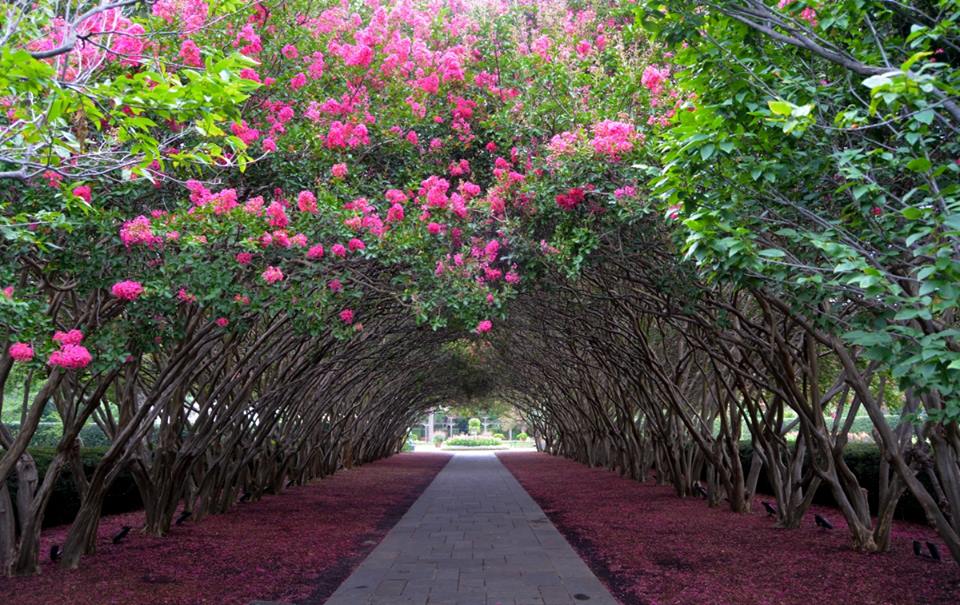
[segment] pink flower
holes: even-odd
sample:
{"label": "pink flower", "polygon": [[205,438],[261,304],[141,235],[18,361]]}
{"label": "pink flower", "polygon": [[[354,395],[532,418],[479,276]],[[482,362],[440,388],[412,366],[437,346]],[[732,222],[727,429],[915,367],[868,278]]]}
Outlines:
{"label": "pink flower", "polygon": [[112,296],[122,300],[131,301],[136,300],[143,292],[143,287],[141,283],[129,280],[125,280],[114,284],[111,289]]}
{"label": "pink flower", "polygon": [[413,145],[418,145],[418,134],[412,130],[407,133],[406,137],[407,141]]}
{"label": "pink flower", "polygon": [[272,227],[283,229],[289,224],[289,220],[287,216],[283,205],[278,201],[273,201],[268,207],[266,212],[269,217],[268,224]]}
{"label": "pink flower", "polygon": [[343,310],[339,313],[339,317],[343,323],[347,324],[351,324],[354,319],[354,311],[348,308]]}
{"label": "pink flower", "polygon": [[248,252],[240,252],[235,255],[235,261],[242,265],[247,265],[252,261],[253,255]]}
{"label": "pink flower", "polygon": [[272,266],[268,266],[266,270],[261,274],[262,279],[271,285],[275,283],[284,279],[284,275],[280,269],[276,267]]}
{"label": "pink flower", "polygon": [[489,241],[486,245],[484,249],[484,254],[488,260],[492,262],[496,260],[500,249],[500,244],[498,240],[494,239]]}
{"label": "pink flower", "polygon": [[91,189],[88,185],[83,185],[74,188],[72,192],[73,195],[82,199],[89,204],[91,201]]}
{"label": "pink flower", "polygon": [[273,152],[277,150],[277,146],[275,140],[271,137],[265,137],[261,143],[264,151],[269,152]]}
{"label": "pink flower", "polygon": [[674,204],[676,205],[671,205],[668,209],[667,218],[671,220],[675,220],[679,218],[681,209],[682,209],[682,205],[678,204]]}
{"label": "pink flower", "polygon": [[365,245],[363,241],[357,238],[351,238],[348,243],[349,250],[352,252],[363,250],[365,249]]}
{"label": "pink flower", "polygon": [[331,252],[336,256],[341,258],[346,256],[346,248],[342,244],[336,243],[331,248]]}
{"label": "pink flower", "polygon": [[585,197],[584,189],[575,186],[563,194],[558,194],[555,199],[558,206],[562,209],[568,211],[575,209],[578,205],[584,201]]}
{"label": "pink flower", "polygon": [[609,120],[604,120],[592,126],[593,136],[592,142],[595,152],[615,158],[634,149],[634,143],[638,137],[634,126],[628,123]]}
{"label": "pink flower", "polygon": [[14,291],[14,286],[8,286],[0,290],[3,297],[9,300],[13,299]]}
{"label": "pink flower", "polygon": [[396,222],[403,221],[405,215],[403,206],[399,204],[393,204],[389,209],[387,213],[387,222]]}
{"label": "pink flower", "polygon": [[817,20],[817,15],[814,9],[809,7],[805,7],[800,13],[800,17],[808,22],[811,26],[816,27],[818,23]]}
{"label": "pink flower", "polygon": [[217,325],[222,328],[227,327],[225,326],[229,325],[229,320],[225,317],[220,317],[215,320],[216,325]]}
{"label": "pink flower", "polygon": [[142,215],[134,219],[124,223],[120,230],[120,239],[127,248],[137,244],[153,245],[161,240],[153,234],[151,222],[149,218]]}
{"label": "pink flower", "polygon": [[309,191],[301,191],[298,195],[298,207],[302,212],[315,213],[317,212],[317,204],[315,195]]}
{"label": "pink flower", "polygon": [[281,53],[288,59],[296,59],[299,55],[298,50],[295,46],[291,44],[287,44],[282,48]]}
{"label": "pink flower", "polygon": [[78,329],[73,329],[67,332],[56,331],[52,338],[55,342],[59,343],[61,347],[68,345],[79,345],[82,341],[84,337],[83,333]]}
{"label": "pink flower", "polygon": [[194,67],[202,67],[203,63],[200,49],[194,41],[186,38],[181,45],[179,53],[179,57],[183,60],[186,65]]}
{"label": "pink flower", "polygon": [[290,89],[295,91],[307,85],[307,79],[306,75],[301,72],[293,77],[290,81]]}
{"label": "pink flower", "polygon": [[347,164],[343,163],[336,163],[331,168],[331,176],[334,178],[342,178],[346,177],[348,173],[348,169]]}
{"label": "pink flower", "polygon": [[48,360],[49,365],[61,367],[65,369],[80,369],[86,367],[92,360],[92,356],[86,348],[78,344],[64,344],[58,351],[54,351],[50,356]]}
{"label": "pink flower", "polygon": [[436,235],[440,234],[442,230],[442,226],[435,222],[430,222],[427,226],[428,232],[432,235]]}
{"label": "pink flower", "polygon": [[481,320],[477,325],[475,329],[476,333],[481,334],[489,332],[492,328],[492,321],[488,320]]}
{"label": "pink flower", "polygon": [[14,342],[8,349],[9,356],[16,362],[24,362],[29,361],[33,358],[34,354],[32,347],[28,343],[20,342]]}
{"label": "pink flower", "polygon": [[195,295],[187,292],[184,288],[180,288],[177,293],[177,297],[181,302],[190,303],[194,303],[197,299]]}
{"label": "pink flower", "polygon": [[308,249],[307,256],[308,259],[321,259],[324,255],[324,247],[320,244],[316,244]]}
{"label": "pink flower", "polygon": [[332,292],[336,293],[342,291],[342,284],[339,280],[335,278],[328,282],[328,287]]}
{"label": "pink flower", "polygon": [[641,77],[641,84],[654,94],[660,94],[663,88],[663,84],[669,76],[669,68],[660,68],[655,65],[648,65],[645,69]]}

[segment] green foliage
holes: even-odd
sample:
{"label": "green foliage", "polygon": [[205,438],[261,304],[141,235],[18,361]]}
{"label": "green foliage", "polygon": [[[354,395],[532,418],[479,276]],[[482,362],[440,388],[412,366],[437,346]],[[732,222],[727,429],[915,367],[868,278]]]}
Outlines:
{"label": "green foliage", "polygon": [[[768,36],[732,16],[740,3],[726,0],[707,12],[681,1],[664,2],[665,11],[638,8],[636,23],[674,54],[674,82],[680,94],[698,99],[693,111],[679,111],[656,137],[662,169],[650,185],[663,207],[681,207],[676,233],[678,245],[706,276],[720,282],[765,290],[779,297],[818,328],[840,337],[889,369],[902,390],[936,391],[947,402],[934,421],[960,419],[960,358],[953,318],[960,306],[960,259],[956,254],[960,225],[960,142],[954,133],[960,124],[960,109],[950,100],[960,84],[952,50],[944,51],[944,31],[956,32],[960,15],[953,2],[938,0],[909,15],[877,0],[817,4],[816,24],[790,32],[810,44],[774,44]],[[770,5],[766,23],[787,23],[785,13],[796,19],[805,2],[796,2],[779,9]],[[846,61],[837,61],[822,48],[841,49]]]}
{"label": "green foliage", "polygon": [[462,447],[486,447],[503,445],[501,439],[490,437],[454,437],[449,439],[445,442],[445,446]]}
{"label": "green foliage", "polygon": [[529,437],[526,432],[522,432],[516,435],[517,440],[522,441],[527,441]]}
{"label": "green foliage", "polygon": [[468,421],[468,429],[470,433],[475,434],[479,434],[482,429],[482,424],[480,418],[470,418]]}

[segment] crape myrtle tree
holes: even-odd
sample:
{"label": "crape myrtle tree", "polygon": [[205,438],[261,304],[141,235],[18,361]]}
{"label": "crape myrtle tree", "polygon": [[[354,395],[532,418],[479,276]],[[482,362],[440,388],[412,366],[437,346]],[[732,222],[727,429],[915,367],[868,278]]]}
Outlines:
{"label": "crape myrtle tree", "polygon": [[[795,526],[817,487],[829,489],[846,519],[855,549],[885,550],[896,499],[909,489],[955,555],[960,552],[957,536],[958,435],[955,388],[960,367],[955,340],[957,141],[955,86],[956,7],[950,2],[731,2],[642,4],[636,7],[636,25],[657,42],[640,80],[650,92],[647,143],[623,154],[620,172],[604,174],[625,191],[634,170],[650,177],[639,191],[657,202],[642,209],[661,212],[671,231],[639,255],[630,251],[643,241],[643,233],[598,228],[553,241],[549,255],[563,268],[583,257],[584,249],[599,249],[601,265],[560,288],[578,292],[559,294],[556,315],[543,313],[533,298],[531,322],[548,345],[519,337],[509,355],[523,355],[523,363],[544,364],[535,357],[564,351],[554,341],[570,340],[569,368],[548,363],[536,388],[520,372],[509,387],[527,393],[529,413],[551,447],[624,470],[614,454],[628,439],[609,419],[631,417],[655,443],[641,447],[682,495],[694,479],[722,485],[734,509],[745,508],[737,494],[751,492],[758,466],[740,470],[734,440],[748,437],[776,492],[781,525]],[[869,415],[882,456],[880,486],[861,486],[842,460],[848,433],[858,411]],[[572,154],[562,167],[585,184],[556,196],[558,206],[580,210],[574,199],[592,196],[590,176]],[[629,402],[642,410],[611,410],[629,367],[642,372]],[[880,516],[872,520],[864,488],[879,494]],[[599,454],[577,440],[612,435]],[[550,404],[542,383],[570,382]],[[602,375],[608,363],[611,382],[582,378],[577,367]],[[885,409],[899,410],[898,422],[887,422]],[[575,127],[555,140],[576,141]],[[668,254],[670,262],[656,264],[657,254]]]}
{"label": "crape myrtle tree", "polygon": [[[0,561],[7,573],[34,573],[44,505],[62,468],[79,468],[79,431],[95,422],[112,443],[92,475],[80,477],[81,509],[64,546],[63,565],[74,568],[92,550],[104,494],[119,473],[129,469],[145,499],[147,533],[164,534],[181,508],[200,518],[254,497],[396,452],[418,413],[461,395],[465,351],[520,410],[550,451],[645,479],[651,468],[682,497],[703,488],[712,504],[748,511],[760,472],[771,479],[781,526],[796,527],[818,488],[832,491],[858,550],[884,550],[896,499],[909,489],[959,561],[960,439],[955,391],[960,363],[955,341],[957,128],[955,7],[949,2],[719,0],[715,2],[359,2],[161,0],[113,2],[7,2],[0,37],[0,233],[4,237],[0,273],[0,384],[19,387],[23,423],[16,434],[0,428],[0,486],[16,471],[17,499],[0,490]],[[852,423],[860,410],[869,414],[883,455],[880,486],[861,486],[842,458]],[[54,460],[40,485],[27,448],[49,401],[65,427]],[[881,515],[872,520],[864,489],[880,493]],[[747,469],[738,458],[742,439],[755,446]],[[887,422],[886,408],[898,409],[902,422]]]}

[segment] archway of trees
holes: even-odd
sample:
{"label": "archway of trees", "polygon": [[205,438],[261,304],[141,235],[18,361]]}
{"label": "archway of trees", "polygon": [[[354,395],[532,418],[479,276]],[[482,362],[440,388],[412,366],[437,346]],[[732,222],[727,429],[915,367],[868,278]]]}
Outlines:
{"label": "archway of trees", "polygon": [[[960,296],[959,12],[953,0],[820,2],[816,0],[616,1],[378,1],[12,0],[0,6],[0,247],[0,565],[7,574],[36,573],[44,509],[61,471],[73,470],[82,504],[64,545],[62,565],[76,568],[92,550],[105,494],[120,472],[131,472],[146,509],[146,533],[165,535],[184,506],[195,519],[397,451],[423,412],[464,397],[494,396],[519,408],[543,450],[670,485],[681,498],[703,489],[710,505],[748,512],[762,477],[773,493],[779,525],[796,528],[818,491],[831,493],[858,551],[885,551],[897,503],[908,493],[960,562],[960,362],[956,310]],[[62,427],[54,457],[40,479],[29,449],[43,415],[53,405]],[[844,456],[853,437],[877,443],[877,482],[866,486]],[[96,425],[110,443],[91,476],[82,472],[80,433]]]}

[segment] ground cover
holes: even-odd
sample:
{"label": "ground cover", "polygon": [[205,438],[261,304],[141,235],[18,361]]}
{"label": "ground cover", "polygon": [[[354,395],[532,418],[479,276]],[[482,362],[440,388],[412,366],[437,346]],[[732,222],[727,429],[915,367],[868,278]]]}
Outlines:
{"label": "ground cover", "polygon": [[[955,603],[960,586],[960,575],[932,530],[917,524],[898,522],[894,529],[891,552],[880,554],[859,554],[850,549],[842,517],[833,509],[814,506],[800,528],[793,530],[777,529],[757,502],[751,514],[736,514],[724,509],[710,509],[700,498],[677,499],[671,487],[637,483],[607,470],[590,468],[572,461],[539,453],[511,452],[497,455],[607,586],[625,605],[683,603],[793,604],[821,602],[888,604],[927,603]],[[912,555],[912,540],[936,543],[946,562],[939,563]],[[814,522],[814,513],[821,514],[837,527],[833,530],[818,529]]]}
{"label": "ground cover", "polygon": [[[90,564],[75,570],[63,571],[45,557],[39,577],[0,578],[0,594],[5,605],[29,605],[67,601],[73,605],[154,605],[191,603],[244,604],[256,599],[322,603],[359,562],[368,554],[449,460],[446,454],[417,453],[398,455],[353,469],[342,471],[322,480],[250,503],[240,503],[234,511],[177,527],[165,538],[147,537],[134,529],[119,546],[110,540],[124,525],[139,526],[143,521],[142,511],[108,517],[101,522],[96,554],[91,556]],[[66,526],[44,531],[41,547],[46,554],[54,543],[63,543]]]}

